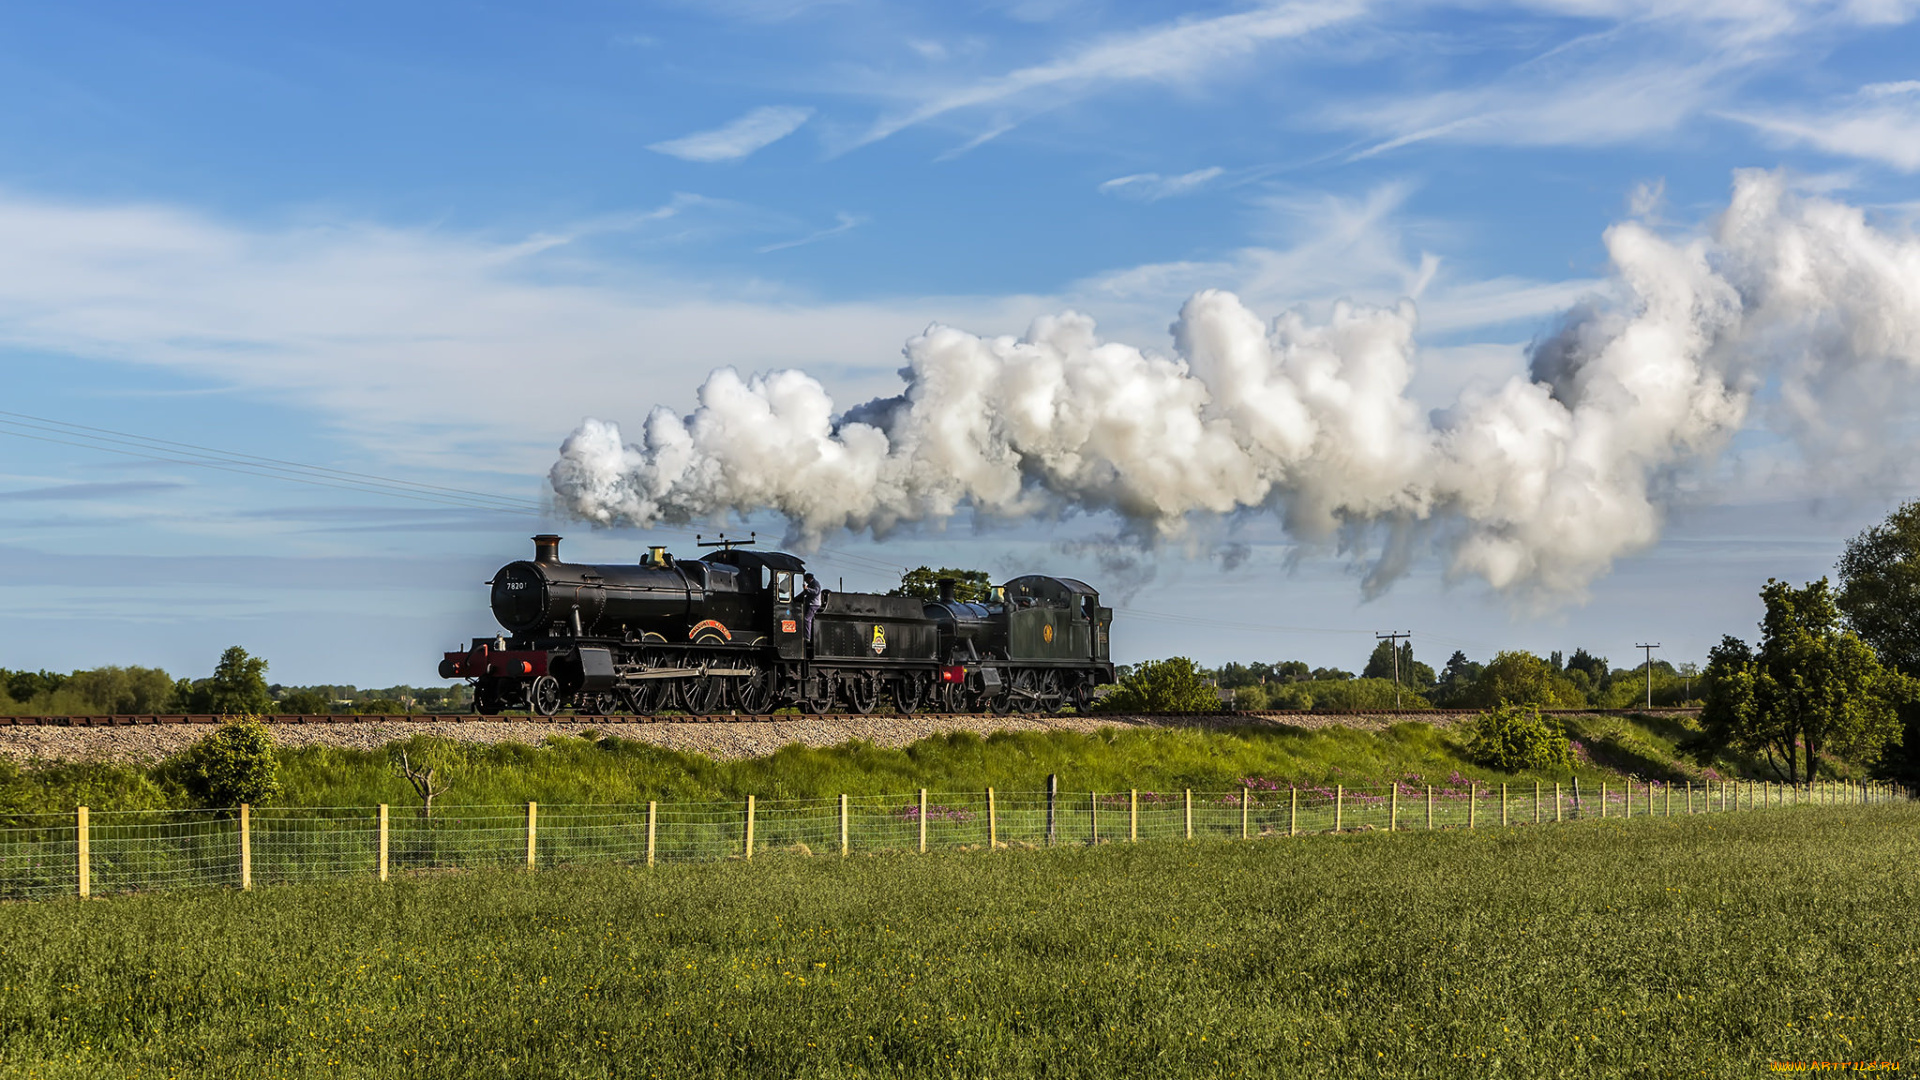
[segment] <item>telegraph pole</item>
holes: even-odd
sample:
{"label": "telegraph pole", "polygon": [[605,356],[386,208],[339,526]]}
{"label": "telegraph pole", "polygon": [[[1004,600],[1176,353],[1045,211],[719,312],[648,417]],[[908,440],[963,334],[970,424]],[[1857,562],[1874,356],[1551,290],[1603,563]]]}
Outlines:
{"label": "telegraph pole", "polygon": [[1642,643],[1634,646],[1645,650],[1646,659],[1645,663],[1646,685],[1646,709],[1651,710],[1651,651],[1662,646],[1658,643],[1646,644]]}
{"label": "telegraph pole", "polygon": [[1396,710],[1401,709],[1400,675],[1398,661],[1399,656],[1398,643],[1403,638],[1410,640],[1412,632],[1392,632],[1384,634],[1376,633],[1376,640],[1388,640],[1392,642],[1391,651],[1393,659],[1394,678],[1396,689]]}

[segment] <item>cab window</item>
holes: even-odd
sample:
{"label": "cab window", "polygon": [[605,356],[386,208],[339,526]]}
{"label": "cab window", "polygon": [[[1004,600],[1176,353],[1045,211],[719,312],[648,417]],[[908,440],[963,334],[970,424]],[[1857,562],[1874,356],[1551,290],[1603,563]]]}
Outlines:
{"label": "cab window", "polygon": [[790,602],[794,597],[794,574],[790,572],[777,572],[775,576],[776,598],[782,602]]}

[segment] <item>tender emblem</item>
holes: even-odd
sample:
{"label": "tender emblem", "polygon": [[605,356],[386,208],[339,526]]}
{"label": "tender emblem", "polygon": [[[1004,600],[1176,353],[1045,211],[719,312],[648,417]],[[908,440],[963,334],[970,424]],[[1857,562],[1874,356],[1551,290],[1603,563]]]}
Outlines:
{"label": "tender emblem", "polygon": [[887,642],[883,626],[875,625],[871,645],[874,654],[882,654],[886,650]]}
{"label": "tender emblem", "polygon": [[1043,628],[1042,636],[1044,641],[1048,643],[1052,642],[1054,638],[1054,627],[1050,624],[1045,624]]}

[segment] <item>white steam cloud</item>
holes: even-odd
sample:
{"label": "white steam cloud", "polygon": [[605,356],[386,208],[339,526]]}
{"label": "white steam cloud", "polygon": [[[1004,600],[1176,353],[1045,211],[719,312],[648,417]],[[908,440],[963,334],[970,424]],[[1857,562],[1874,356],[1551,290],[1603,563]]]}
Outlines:
{"label": "white steam cloud", "polygon": [[837,413],[822,385],[799,370],[746,378],[730,368],[710,374],[691,417],[655,408],[636,444],[612,424],[589,419],[567,439],[549,477],[564,509],[599,523],[681,522],[774,509],[804,544],[842,528],[882,535],[905,524],[942,522],[964,509],[1009,519],[1084,510],[1113,512],[1143,547],[1181,538],[1200,520],[1258,508],[1274,511],[1298,539],[1321,542],[1348,530],[1382,526],[1390,537],[1367,582],[1371,592],[1390,584],[1423,536],[1438,544],[1454,576],[1479,576],[1498,589],[1577,596],[1617,558],[1655,542],[1662,524],[1665,483],[1676,471],[1711,460],[1746,422],[1756,391],[1773,380],[1790,420],[1817,427],[1824,387],[1900,380],[1920,366],[1920,242],[1873,229],[1859,210],[1824,199],[1795,197],[1778,174],[1744,172],[1711,235],[1676,241],[1632,221],[1605,234],[1615,277],[1609,296],[1581,306],[1534,349],[1529,374],[1431,413],[1406,395],[1415,362],[1415,308],[1338,305],[1324,324],[1291,312],[1266,325],[1229,292],[1194,294],[1173,326],[1172,358],[1097,338],[1091,319],[1072,313],[1038,319],[1024,337],[983,338],[938,324],[906,344],[905,393]]}

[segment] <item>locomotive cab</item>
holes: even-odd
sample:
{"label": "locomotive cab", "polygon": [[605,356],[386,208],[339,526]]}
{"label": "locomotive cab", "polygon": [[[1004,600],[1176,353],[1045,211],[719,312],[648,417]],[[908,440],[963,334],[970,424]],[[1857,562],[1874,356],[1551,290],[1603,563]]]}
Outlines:
{"label": "locomotive cab", "polygon": [[1012,659],[1067,662],[1106,661],[1109,653],[1108,632],[1112,609],[1100,607],[1097,590],[1076,579],[1032,575],[1010,580],[1003,588],[1006,600],[1009,654]]}

